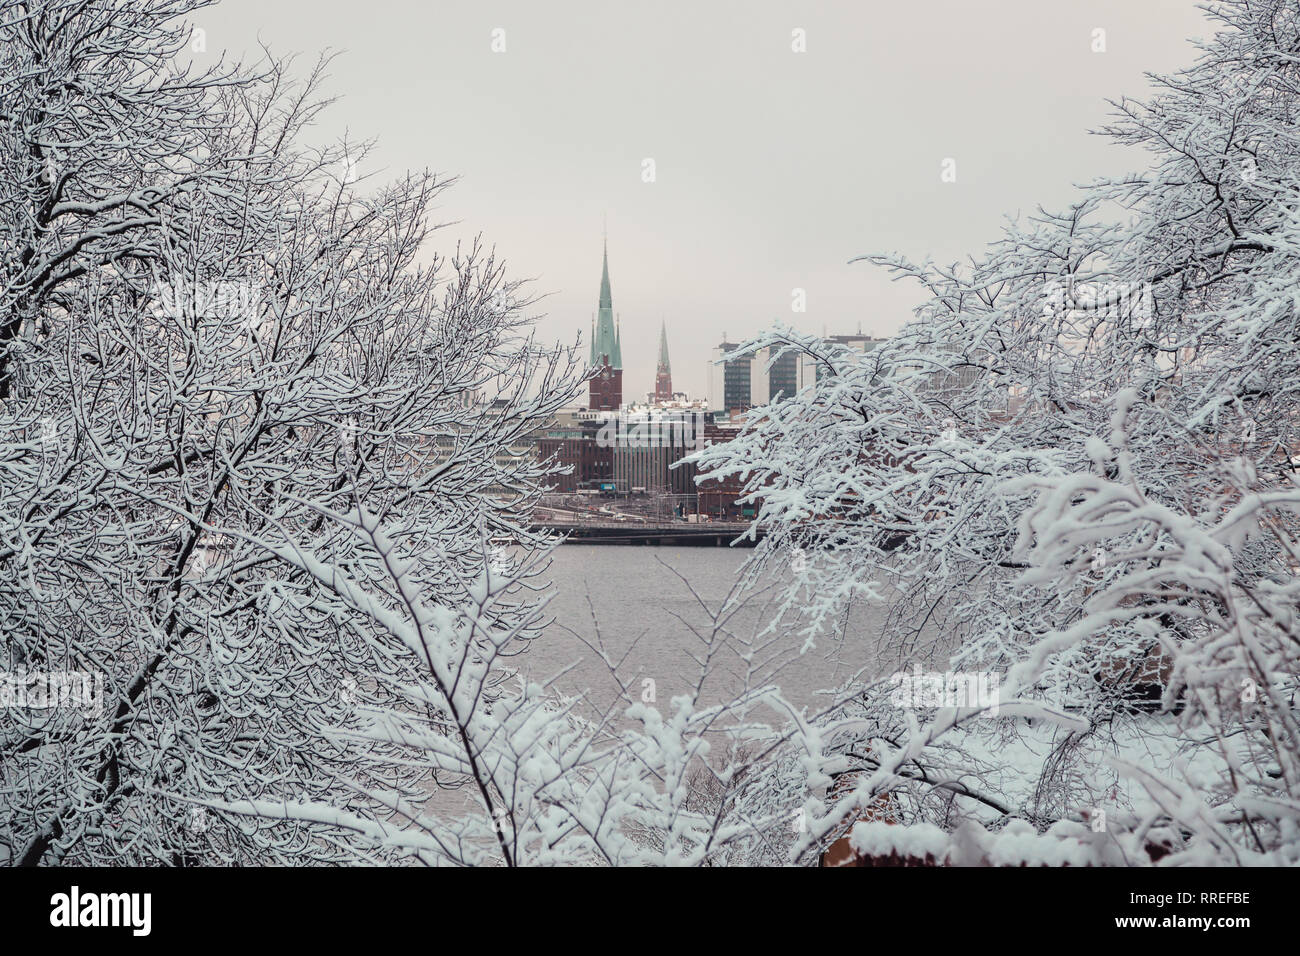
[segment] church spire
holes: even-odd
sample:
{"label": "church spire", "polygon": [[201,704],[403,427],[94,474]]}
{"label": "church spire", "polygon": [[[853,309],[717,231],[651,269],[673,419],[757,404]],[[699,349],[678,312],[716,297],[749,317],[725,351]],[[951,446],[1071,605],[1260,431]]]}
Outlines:
{"label": "church spire", "polygon": [[656,372],[654,399],[657,403],[671,401],[673,397],[673,393],[666,332],[666,323],[661,318],[661,329],[658,360]]}
{"label": "church spire", "polygon": [[620,342],[613,311],[611,287],[609,275],[607,245],[606,241],[603,255],[602,270],[596,326],[593,336],[593,365],[607,361],[611,368],[622,369]]}
{"label": "church spire", "polygon": [[607,239],[604,244],[602,266],[602,274],[599,299],[599,309],[603,312],[607,310],[612,312],[612,298],[608,266],[608,262]]}
{"label": "church spire", "polygon": [[622,375],[621,338],[613,309],[608,260],[608,244],[606,238],[603,242],[602,270],[597,314],[594,321],[590,364],[594,370],[589,385],[589,408],[596,410],[618,410],[622,403]]}

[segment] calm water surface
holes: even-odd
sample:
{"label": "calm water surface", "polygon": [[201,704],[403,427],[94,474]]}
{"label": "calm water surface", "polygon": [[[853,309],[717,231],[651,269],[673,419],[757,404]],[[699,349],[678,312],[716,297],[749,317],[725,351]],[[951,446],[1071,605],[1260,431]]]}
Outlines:
{"label": "calm water surface", "polygon": [[[552,583],[549,610],[555,621],[517,662],[532,679],[546,680],[568,668],[553,684],[560,693],[585,696],[593,707],[607,707],[618,698],[618,686],[594,646],[598,641],[640,699],[646,678],[653,680],[656,700],[661,709],[674,696],[689,692],[700,674],[697,660],[705,651],[703,640],[714,628],[711,618],[726,603],[743,562],[752,553],[749,549],[568,544],[557,548],[548,576]],[[710,703],[745,687],[775,683],[795,706],[817,705],[819,689],[837,687],[862,667],[871,667],[880,630],[881,608],[860,606],[850,614],[844,640],[819,639],[815,648],[799,654],[803,639],[788,629],[779,629],[754,642],[775,615],[773,593],[752,595],[748,603],[728,616],[724,624],[727,649],[713,657],[714,678],[705,684],[701,699]]]}
{"label": "calm water surface", "polygon": [[[557,547],[548,571],[551,626],[511,663],[531,679],[550,684],[558,694],[579,698],[591,715],[608,714],[615,725],[625,723],[619,684],[601,658],[600,649],[617,664],[617,672],[633,698],[641,701],[647,679],[654,681],[654,705],[664,712],[674,696],[693,693],[705,648],[700,636],[709,637],[713,617],[736,585],[739,570],[751,551],[732,548],[631,546],[571,544]],[[873,648],[880,636],[880,607],[860,606],[849,615],[843,640],[819,639],[815,648],[800,654],[803,638],[779,629],[756,641],[775,613],[760,593],[726,619],[726,648],[711,659],[712,678],[703,685],[698,698],[704,705],[730,699],[745,688],[777,684],[791,705],[815,711],[829,699],[820,690],[837,688],[863,667],[880,674]],[[428,808],[435,813],[474,812],[479,805],[474,792],[434,792]],[[768,712],[752,715],[780,726],[788,715]]]}

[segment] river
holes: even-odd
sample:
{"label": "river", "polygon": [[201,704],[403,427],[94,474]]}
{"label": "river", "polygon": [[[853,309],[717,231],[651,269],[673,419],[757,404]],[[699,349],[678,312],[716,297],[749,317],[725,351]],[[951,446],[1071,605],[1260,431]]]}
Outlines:
{"label": "river", "polygon": [[[739,569],[753,551],[735,548],[566,544],[556,549],[549,572],[551,625],[518,661],[521,670],[534,680],[545,680],[570,667],[552,685],[563,694],[583,696],[592,707],[602,709],[617,701],[618,686],[594,646],[598,641],[639,698],[650,688],[660,709],[674,696],[690,692],[699,674],[704,641],[714,629],[711,620],[736,585]],[[785,627],[758,638],[774,616],[768,593],[755,596],[725,620],[727,650],[712,659],[713,678],[703,685],[702,700],[710,704],[750,686],[775,683],[795,706],[814,706],[822,699],[817,691],[838,687],[856,671],[873,666],[873,650],[880,636],[882,612],[880,606],[862,605],[850,614],[844,640],[818,639],[815,648],[799,653],[804,640]]]}
{"label": "river", "polygon": [[[550,624],[511,664],[531,680],[547,683],[557,695],[578,698],[589,716],[605,716],[613,726],[628,726],[622,714],[626,703],[597,646],[614,662],[632,700],[646,700],[665,713],[674,696],[692,693],[700,671],[699,660],[713,627],[712,616],[727,600],[743,563],[753,553],[750,549],[566,544],[555,549],[547,572]],[[860,605],[849,614],[842,639],[819,638],[812,649],[800,653],[804,639],[782,628],[759,637],[773,618],[773,609],[760,595],[737,608],[725,619],[726,649],[710,661],[711,678],[702,685],[698,699],[704,705],[730,700],[746,688],[776,684],[789,704],[814,712],[831,699],[818,692],[835,689],[864,667],[876,674],[892,669],[879,660],[875,650],[884,617],[879,605]],[[481,805],[472,788],[457,792],[435,791],[427,808],[436,814],[474,812]],[[775,726],[785,724],[789,714],[759,711],[751,716]]]}

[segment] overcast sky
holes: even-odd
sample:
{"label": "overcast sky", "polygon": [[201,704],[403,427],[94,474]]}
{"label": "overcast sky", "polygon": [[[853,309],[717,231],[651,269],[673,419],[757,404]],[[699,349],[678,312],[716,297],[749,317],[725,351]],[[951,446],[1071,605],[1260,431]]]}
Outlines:
{"label": "overcast sky", "polygon": [[[996,238],[1003,217],[1068,203],[1074,183],[1140,166],[1144,159],[1087,133],[1107,117],[1106,99],[1146,92],[1145,71],[1169,72],[1193,60],[1189,39],[1209,28],[1191,0],[753,0],[635,3],[618,0],[428,0],[227,0],[194,19],[206,31],[208,51],[248,52],[260,39],[280,54],[338,50],[328,89],[341,97],[315,131],[323,141],[343,134],[380,141],[368,171],[387,175],[422,167],[462,177],[437,213],[458,223],[435,240],[440,249],[480,232],[544,298],[539,329],[547,339],[585,338],[599,291],[602,222],[607,216],[613,301],[622,321],[625,400],[652,390],[660,318],[667,322],[675,388],[706,394],[708,350],[724,335],[738,341],[780,318],[806,331],[889,333],[907,319],[920,294],[851,257],[887,250],[952,262]],[[940,181],[944,159],[956,159],[956,183]],[[806,289],[807,312],[790,309],[795,288]],[[795,29],[805,30],[806,53],[791,49]],[[1105,53],[1092,52],[1096,28],[1105,30]],[[642,181],[646,158],[654,160],[655,182]]]}

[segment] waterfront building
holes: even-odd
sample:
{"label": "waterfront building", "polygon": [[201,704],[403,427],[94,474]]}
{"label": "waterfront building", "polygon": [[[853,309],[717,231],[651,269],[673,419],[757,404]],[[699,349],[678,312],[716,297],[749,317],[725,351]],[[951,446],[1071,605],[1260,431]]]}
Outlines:
{"label": "waterfront building", "polygon": [[[740,344],[726,341],[713,348],[709,395],[710,404],[723,415],[732,417],[775,400],[787,399],[820,379],[825,369],[808,355],[792,351],[781,353],[779,349],[765,348],[744,356],[727,357],[740,348]],[[885,340],[860,333],[855,334],[826,336],[824,340],[866,353]]]}
{"label": "waterfront building", "polygon": [[613,448],[598,443],[597,434],[610,415],[584,409],[559,412],[551,422],[537,433],[536,454],[540,460],[554,459],[565,471],[550,477],[550,491],[569,495],[576,492],[613,493]]}
{"label": "waterfront building", "polygon": [[691,495],[695,493],[695,466],[691,464],[679,465],[682,460],[704,446],[705,428],[712,423],[712,418],[702,406],[673,408],[656,405],[648,407],[633,406],[606,424],[597,437],[598,442],[613,449],[614,482],[618,493],[660,495]]}
{"label": "waterfront building", "polygon": [[762,374],[762,366],[756,364],[754,354],[731,358],[727,357],[740,348],[740,343],[726,342],[724,334],[724,341],[713,350],[710,380],[709,403],[725,416],[738,415],[757,405],[764,404],[768,397],[766,376]]}
{"label": "waterfront building", "polygon": [[[705,473],[697,473],[699,480],[692,476],[696,488],[698,514],[717,521],[740,520],[754,516],[754,504],[741,505],[738,500],[743,492],[744,483],[738,475],[730,475],[724,478],[711,478]],[[724,422],[708,423],[705,430],[704,441],[706,445],[729,442],[739,434],[739,425]]]}

